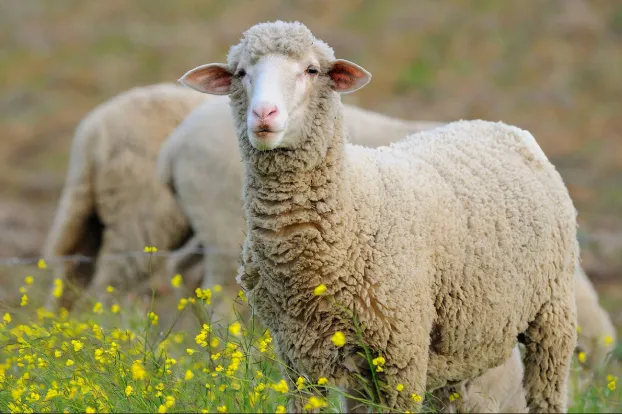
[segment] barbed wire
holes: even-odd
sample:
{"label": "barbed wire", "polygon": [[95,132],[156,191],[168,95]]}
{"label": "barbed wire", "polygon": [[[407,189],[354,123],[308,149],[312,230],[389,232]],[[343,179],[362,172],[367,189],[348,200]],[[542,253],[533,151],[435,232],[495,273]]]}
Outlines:
{"label": "barbed wire", "polygon": [[16,257],[10,257],[0,258],[0,266],[4,267],[28,265],[36,265],[43,259],[45,263],[51,265],[69,262],[91,263],[97,261],[101,261],[118,260],[130,257],[149,257],[147,256],[161,257],[184,256],[192,254],[203,255],[216,255],[231,256],[233,259],[239,257],[240,251],[227,250],[208,247],[207,248],[185,249],[182,251],[165,251],[147,252],[144,250],[128,251],[116,253],[103,254],[96,256],[75,255],[55,256],[46,257],[42,256]]}

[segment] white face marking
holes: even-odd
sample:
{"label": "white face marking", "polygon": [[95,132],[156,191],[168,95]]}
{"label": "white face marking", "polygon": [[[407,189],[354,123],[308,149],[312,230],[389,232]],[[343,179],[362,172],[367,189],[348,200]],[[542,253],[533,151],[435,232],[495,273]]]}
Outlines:
{"label": "white face marking", "polygon": [[242,83],[247,93],[249,104],[247,115],[247,123],[249,140],[254,147],[261,150],[267,150],[291,147],[299,137],[304,113],[306,109],[305,101],[308,95],[308,91],[316,75],[307,73],[307,68],[311,65],[318,67],[312,59],[306,59],[300,62],[278,55],[269,55],[260,59],[256,64],[243,68],[246,73],[242,79]]}

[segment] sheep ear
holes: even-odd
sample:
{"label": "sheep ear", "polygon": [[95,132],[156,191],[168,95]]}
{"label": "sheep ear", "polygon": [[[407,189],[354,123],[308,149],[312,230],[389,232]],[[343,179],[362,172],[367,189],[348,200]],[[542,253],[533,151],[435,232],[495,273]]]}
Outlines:
{"label": "sheep ear", "polygon": [[371,74],[366,70],[357,64],[341,59],[333,61],[333,65],[328,74],[333,81],[333,90],[339,93],[344,94],[353,92],[365,86],[371,79]]}
{"label": "sheep ear", "polygon": [[232,75],[225,64],[215,63],[200,66],[189,71],[177,81],[186,86],[203,93],[217,95],[225,95],[229,94],[232,79]]}

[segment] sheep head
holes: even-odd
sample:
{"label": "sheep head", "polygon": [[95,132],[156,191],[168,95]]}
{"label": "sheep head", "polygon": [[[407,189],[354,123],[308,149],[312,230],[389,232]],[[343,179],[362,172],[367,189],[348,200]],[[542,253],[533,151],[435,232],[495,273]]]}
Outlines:
{"label": "sheep head", "polygon": [[303,131],[306,124],[313,123],[314,115],[326,94],[349,93],[364,87],[370,80],[372,76],[363,68],[351,62],[335,58],[333,51],[326,43],[314,37],[304,25],[298,22],[290,23],[278,22],[257,24],[245,32],[239,44],[230,49],[227,65],[218,63],[203,65],[189,71],[179,79],[181,83],[198,91],[210,94],[230,94],[235,114],[239,136],[245,136],[255,150],[266,151],[278,148],[293,149],[300,147],[308,134]]}

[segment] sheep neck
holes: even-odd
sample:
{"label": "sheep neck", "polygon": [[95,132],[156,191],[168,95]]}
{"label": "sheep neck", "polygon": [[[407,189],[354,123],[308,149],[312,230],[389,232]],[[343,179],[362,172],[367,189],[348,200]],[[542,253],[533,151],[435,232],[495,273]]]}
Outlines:
{"label": "sheep neck", "polygon": [[[309,313],[308,306],[312,305],[312,289],[322,283],[328,285],[335,281],[344,270],[345,257],[342,253],[349,248],[347,234],[352,231],[352,215],[344,213],[350,209],[349,197],[343,195],[348,189],[347,177],[344,173],[344,135],[340,102],[333,112],[327,110],[322,118],[316,117],[311,124],[309,136],[303,137],[306,142],[327,142],[325,154],[312,161],[308,160],[300,164],[311,168],[286,168],[280,171],[267,172],[253,163],[246,163],[245,198],[245,209],[249,231],[247,239],[263,285],[277,301],[285,303],[293,296],[298,296],[295,307],[287,307],[287,312],[294,317]],[[275,154],[276,157],[293,155],[296,162],[314,152],[314,150],[301,154]]]}

